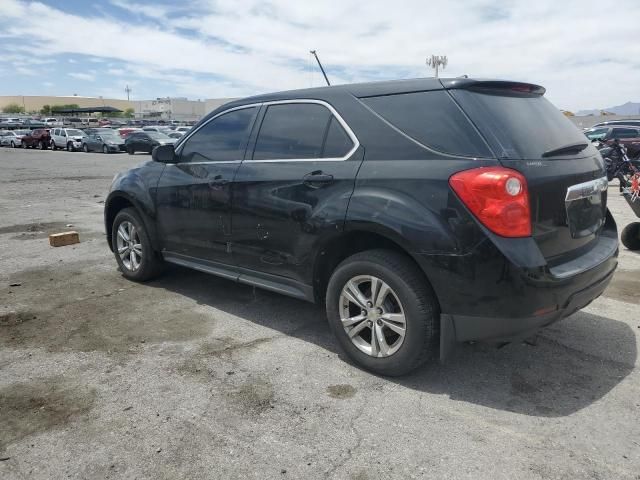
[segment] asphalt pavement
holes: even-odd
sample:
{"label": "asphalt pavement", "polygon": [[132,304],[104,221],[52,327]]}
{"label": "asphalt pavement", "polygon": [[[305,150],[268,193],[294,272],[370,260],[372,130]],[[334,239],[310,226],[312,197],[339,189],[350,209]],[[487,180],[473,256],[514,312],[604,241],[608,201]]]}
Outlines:
{"label": "asphalt pavement", "polygon": [[[104,239],[103,205],[113,174],[150,158],[146,155],[66,153],[2,148],[0,152],[0,479],[51,479],[308,478],[365,479],[400,478],[469,479],[640,479],[640,376],[638,372],[638,341],[640,333],[640,256],[621,247],[618,271],[604,295],[585,309],[543,331],[534,343],[514,343],[499,349],[484,344],[460,345],[447,365],[431,364],[402,379],[379,378],[350,364],[338,350],[320,307],[175,266],[160,279],[146,284],[129,283],[120,274]],[[613,185],[609,190],[610,206],[620,228],[636,219]],[[73,229],[79,232],[80,244],[57,248],[48,246],[47,234]]]}

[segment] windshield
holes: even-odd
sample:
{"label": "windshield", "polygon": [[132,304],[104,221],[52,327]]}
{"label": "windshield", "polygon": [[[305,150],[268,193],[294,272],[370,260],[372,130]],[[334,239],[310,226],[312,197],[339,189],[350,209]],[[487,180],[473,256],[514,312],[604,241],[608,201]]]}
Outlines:
{"label": "windshield", "polygon": [[148,131],[144,133],[147,133],[152,139],[161,140],[168,139],[171,138],[162,133],[150,131]]}
{"label": "windshield", "polygon": [[101,135],[104,140],[115,141],[120,141],[121,139],[121,137],[119,135],[111,133],[102,133]]}
{"label": "windshield", "polygon": [[587,138],[591,140],[598,139],[598,140],[602,139],[606,136],[608,132],[608,128],[598,128],[600,129],[595,129],[589,130],[585,132],[584,133]]}
{"label": "windshield", "polygon": [[540,159],[544,153],[569,145],[585,143],[585,138],[582,132],[554,106],[542,96],[507,96],[462,90],[451,90],[452,94],[490,144],[497,155],[502,158],[531,159]]}
{"label": "windshield", "polygon": [[82,131],[75,129],[68,129],[67,131],[67,135],[72,136],[84,136],[84,134]]}

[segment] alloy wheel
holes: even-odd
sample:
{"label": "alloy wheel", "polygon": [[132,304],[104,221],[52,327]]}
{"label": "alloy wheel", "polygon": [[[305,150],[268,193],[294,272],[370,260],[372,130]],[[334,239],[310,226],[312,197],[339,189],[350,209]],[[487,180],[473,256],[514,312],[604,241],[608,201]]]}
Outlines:
{"label": "alloy wheel", "polygon": [[339,300],[339,309],[342,326],[353,344],[362,352],[373,357],[388,357],[397,352],[402,345],[406,334],[406,320],[404,310],[397,295],[389,285],[381,279],[374,276],[367,275],[353,277],[346,283],[341,292]]}
{"label": "alloy wheel", "polygon": [[130,271],[135,271],[139,269],[142,261],[143,255],[142,245],[138,231],[132,222],[124,221],[118,226],[117,233],[117,239],[116,244],[117,252],[121,260],[124,267]]}

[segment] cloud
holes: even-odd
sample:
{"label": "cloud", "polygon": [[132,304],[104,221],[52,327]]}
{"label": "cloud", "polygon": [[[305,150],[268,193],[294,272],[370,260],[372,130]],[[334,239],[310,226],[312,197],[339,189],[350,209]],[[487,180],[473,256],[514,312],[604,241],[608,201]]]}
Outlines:
{"label": "cloud", "polygon": [[[640,4],[637,0],[600,0],[596,11],[624,12],[615,19],[615,35],[603,35],[602,15],[595,15],[583,0],[547,0],[527,1],[463,0],[440,4],[437,9],[422,0],[407,0],[390,5],[384,0],[369,0],[364,8],[361,0],[314,2],[292,2],[288,0],[205,0],[173,4],[154,2],[112,0],[95,8],[93,14],[76,14],[37,2],[22,0],[2,0],[5,21],[0,29],[3,41],[31,39],[44,57],[71,54],[92,62],[104,59],[113,66],[93,64],[101,73],[133,79],[146,79],[166,86],[165,90],[195,97],[240,95],[310,86],[312,77],[316,86],[322,80],[307,51],[315,47],[333,83],[337,83],[432,75],[423,62],[430,54],[446,54],[450,58],[445,76],[501,77],[534,82],[547,86],[548,97],[560,107],[570,109],[613,105],[639,99],[640,67],[639,42],[621,42],[619,38],[636,38]],[[47,29],[42,28],[41,19],[47,17]]]}
{"label": "cloud", "polygon": [[41,83],[43,84],[42,85],[46,87],[53,87],[54,85],[54,83],[46,81]]}
{"label": "cloud", "polygon": [[67,74],[69,76],[76,79],[86,81],[95,81],[95,75],[91,73],[73,72]]}

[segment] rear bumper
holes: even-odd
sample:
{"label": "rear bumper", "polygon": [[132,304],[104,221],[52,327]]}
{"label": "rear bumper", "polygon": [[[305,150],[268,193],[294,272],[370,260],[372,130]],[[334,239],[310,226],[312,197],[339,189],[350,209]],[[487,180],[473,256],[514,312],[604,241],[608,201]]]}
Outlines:
{"label": "rear bumper", "polygon": [[450,315],[454,330],[455,340],[459,342],[468,341],[490,341],[505,342],[525,338],[533,334],[542,328],[562,319],[585,307],[604,292],[612,278],[615,270],[615,266],[606,275],[587,287],[570,295],[558,310],[534,316],[516,318],[494,317],[483,317],[463,315]]}

